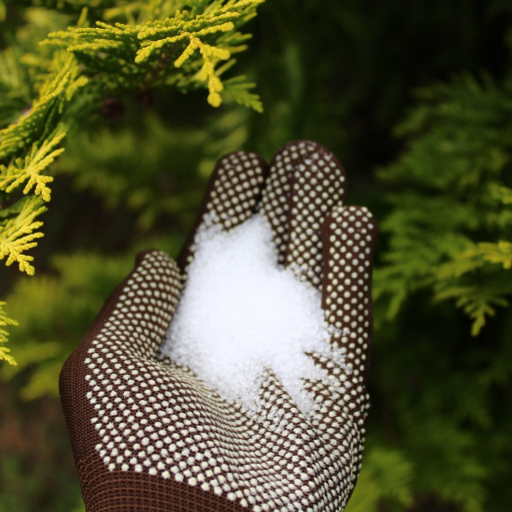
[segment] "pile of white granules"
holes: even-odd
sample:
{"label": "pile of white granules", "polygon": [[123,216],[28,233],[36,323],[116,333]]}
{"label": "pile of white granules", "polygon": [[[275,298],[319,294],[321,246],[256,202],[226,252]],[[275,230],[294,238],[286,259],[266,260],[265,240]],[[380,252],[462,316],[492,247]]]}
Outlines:
{"label": "pile of white granules", "polygon": [[250,410],[255,411],[258,406],[259,378],[266,367],[271,369],[303,412],[309,412],[313,404],[311,397],[304,390],[302,378],[318,378],[320,373],[314,366],[312,360],[303,352],[314,351],[332,356],[327,340],[329,336],[322,309],[320,292],[278,264],[269,223],[258,214],[228,233],[215,226],[201,229],[196,237],[195,258],[189,267],[186,285],[160,352],[170,357],[176,362],[189,368],[211,388],[227,399],[234,399]]}

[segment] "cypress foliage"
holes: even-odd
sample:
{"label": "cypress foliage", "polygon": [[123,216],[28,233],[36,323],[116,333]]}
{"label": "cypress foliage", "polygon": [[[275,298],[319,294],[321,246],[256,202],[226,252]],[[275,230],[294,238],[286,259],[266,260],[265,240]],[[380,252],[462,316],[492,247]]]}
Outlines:
{"label": "cypress foliage", "polygon": [[503,84],[496,85],[488,75],[479,80],[467,74],[448,85],[440,84],[424,89],[418,93],[420,104],[397,129],[397,134],[409,138],[409,147],[394,164],[380,172],[380,177],[389,184],[399,183],[401,190],[390,195],[393,212],[381,227],[390,235],[390,247],[383,257],[385,264],[376,274],[376,295],[387,294],[391,297],[388,316],[393,318],[410,294],[423,288],[431,289],[436,300],[452,299],[472,318],[472,334],[477,335],[483,327],[488,316],[493,316],[497,306],[507,306],[512,290],[510,271],[512,264],[512,189],[508,186],[512,181],[510,136],[512,132],[512,78],[507,78]]}
{"label": "cypress foliage", "polygon": [[248,92],[252,85],[241,76],[222,81],[221,76],[236,63],[232,55],[244,50],[247,36],[238,29],[255,15],[255,7],[264,0],[192,0],[183,2],[155,0],[150,2],[106,2],[111,8],[103,10],[102,17],[109,22],[97,21],[95,27],[89,27],[87,5],[98,6],[98,2],[63,2],[76,9],[83,7],[75,26],[49,33],[44,41],[37,41],[37,33],[66,24],[73,19],[47,9],[28,9],[25,25],[19,30],[16,42],[0,54],[0,90],[4,97],[0,104],[0,118],[5,126],[0,132],[0,260],[5,259],[7,267],[16,261],[21,272],[34,275],[33,257],[26,252],[37,245],[37,239],[42,237],[40,215],[47,210],[45,205],[51,197],[49,166],[63,151],[61,145],[66,133],[92,112],[99,99],[128,92],[140,94],[147,90],[170,85],[183,92],[202,87],[207,87],[209,104],[218,108],[224,94],[241,104],[261,112],[261,104],[257,96]]}
{"label": "cypress foliage", "polygon": [[[3,310],[3,306],[5,306],[5,302],[0,302],[0,327],[11,325],[17,325],[17,323],[8,317]],[[7,353],[10,352],[10,349],[0,345],[0,359],[6,360],[10,365],[16,365],[16,362],[12,356]],[[7,331],[0,328],[0,343],[5,343],[7,340]]]}
{"label": "cypress foliage", "polygon": [[[437,507],[440,501],[448,502],[465,512],[499,510],[511,497],[509,491],[498,484],[510,474],[512,409],[502,401],[510,392],[512,339],[510,305],[512,293],[511,257],[512,225],[511,192],[512,176],[510,135],[512,127],[512,79],[510,74],[498,83],[488,75],[474,76],[465,74],[447,83],[438,83],[417,91],[417,103],[395,132],[406,140],[406,148],[391,165],[380,169],[378,175],[389,189],[390,212],[380,225],[387,239],[374,280],[378,344],[375,351],[379,366],[374,375],[374,397],[378,397],[377,414],[393,416],[390,432],[383,436],[382,425],[372,424],[377,445],[399,439],[400,453],[414,465],[409,487],[430,507]],[[458,317],[445,301],[451,301],[469,317],[470,321]],[[497,319],[488,326],[489,318],[496,315]]]}

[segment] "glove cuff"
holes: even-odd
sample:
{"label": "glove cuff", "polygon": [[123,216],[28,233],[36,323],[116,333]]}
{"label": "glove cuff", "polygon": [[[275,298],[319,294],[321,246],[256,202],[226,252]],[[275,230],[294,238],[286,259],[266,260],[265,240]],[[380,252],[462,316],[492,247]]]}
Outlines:
{"label": "glove cuff", "polygon": [[109,471],[98,455],[94,453],[87,458],[77,463],[77,467],[82,487],[83,497],[87,512],[235,512],[248,511],[236,502],[227,501],[224,496],[220,497],[211,492],[206,492],[197,487],[193,487],[185,483],[180,483],[171,478],[165,479],[159,476],[153,476],[146,473],[127,472],[119,470]]}

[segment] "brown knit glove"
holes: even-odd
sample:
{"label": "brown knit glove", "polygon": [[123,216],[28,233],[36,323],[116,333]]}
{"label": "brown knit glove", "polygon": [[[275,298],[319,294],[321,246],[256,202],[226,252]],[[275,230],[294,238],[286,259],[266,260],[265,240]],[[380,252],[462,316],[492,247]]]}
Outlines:
{"label": "brown knit glove", "polygon": [[[268,179],[266,162],[252,153],[235,153],[221,159],[214,171],[196,227],[208,213],[228,230],[248,219],[257,209],[270,221],[280,262],[290,266],[322,291],[322,304],[328,324],[335,327],[331,342],[345,355],[345,366],[315,353],[309,355],[324,371],[325,379],[306,382],[305,388],[314,396],[316,406],[311,414],[304,415],[270,371],[260,389],[262,411],[255,417],[209,390],[194,374],[168,360],[158,360],[155,355],[171,321],[183,285],[186,268],[194,253],[193,234],[176,264],[160,251],[147,251],[138,255],[134,271],[121,283],[106,302],[88,333],[65,363],[60,377],[61,397],[87,512],[159,511],[164,512],[259,511],[342,511],[351,494],[359,472],[369,403],[365,387],[372,332],[371,286],[371,256],[377,226],[365,207],[342,206],[345,187],[344,171],[335,157],[316,143],[300,141],[286,144],[273,159]],[[280,409],[278,429],[272,410]]]}

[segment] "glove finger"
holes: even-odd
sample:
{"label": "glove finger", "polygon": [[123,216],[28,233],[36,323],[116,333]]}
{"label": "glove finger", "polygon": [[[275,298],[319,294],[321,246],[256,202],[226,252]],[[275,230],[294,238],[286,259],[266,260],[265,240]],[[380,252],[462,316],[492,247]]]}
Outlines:
{"label": "glove finger", "polygon": [[372,257],[377,230],[376,222],[366,207],[350,206],[346,207],[338,206],[327,217],[322,226],[322,239],[325,265],[322,286],[322,304],[328,324],[335,329],[330,342],[344,353],[345,363],[351,371],[351,380],[354,385],[361,385],[366,377],[369,366],[373,320],[371,291]]}
{"label": "glove finger", "polygon": [[270,173],[262,198],[261,210],[270,223],[273,233],[279,262],[293,268],[302,278],[318,286],[321,282],[322,262],[322,254],[320,236],[321,223],[327,213],[332,207],[343,199],[345,175],[342,166],[336,158],[319,144],[309,141],[293,141],[282,147],[276,154],[272,162]]}
{"label": "glove finger", "polygon": [[291,181],[293,177],[293,171],[297,167],[299,159],[299,154],[295,142],[290,142],[279,149],[273,158],[270,165],[270,172],[263,191],[260,207],[260,211],[268,221],[271,227],[279,264],[285,264],[287,240],[288,242],[288,220],[290,208],[289,202],[291,189]]}
{"label": "glove finger", "polygon": [[[365,383],[369,367],[372,330],[372,312],[371,289],[372,256],[377,230],[375,221],[367,208],[354,206],[338,206],[325,218],[321,230],[324,258],[324,270],[322,284],[322,304],[327,322],[332,330],[331,344],[344,356],[340,362],[320,354],[309,354],[317,366],[327,373],[328,379],[307,382],[305,387],[314,394],[318,406],[313,419],[313,425],[330,425],[325,434],[348,439],[352,436],[350,479],[354,485],[360,469],[365,433],[365,425],[370,405]],[[341,418],[341,425],[332,425],[333,418]],[[347,430],[346,425],[357,426]]]}
{"label": "glove finger", "polygon": [[322,223],[328,213],[334,206],[343,202],[345,193],[345,172],[337,158],[330,152],[317,143],[306,141],[298,144],[299,156],[298,164],[294,170],[290,198],[290,211],[288,225],[288,240],[286,252],[286,266],[293,269],[304,281],[308,281],[316,287],[320,287],[322,280],[323,260],[322,243],[320,234]]}
{"label": "glove finger", "polygon": [[195,250],[194,243],[197,230],[203,225],[220,224],[224,230],[229,230],[244,222],[253,214],[260,199],[263,187],[268,171],[268,166],[264,160],[255,153],[243,152],[236,152],[225,156],[218,161],[210,179],[196,223],[177,260],[179,268],[185,273],[188,266],[193,259]]}

